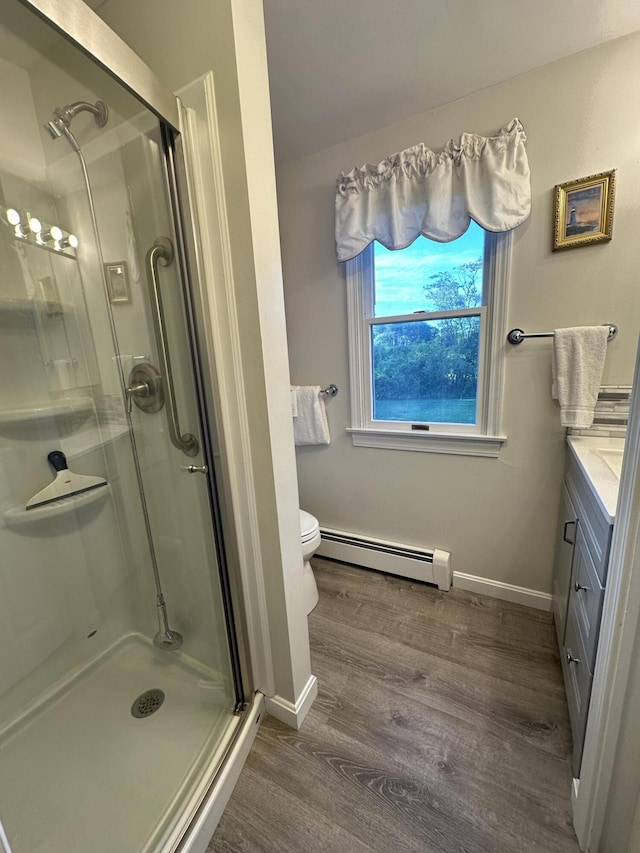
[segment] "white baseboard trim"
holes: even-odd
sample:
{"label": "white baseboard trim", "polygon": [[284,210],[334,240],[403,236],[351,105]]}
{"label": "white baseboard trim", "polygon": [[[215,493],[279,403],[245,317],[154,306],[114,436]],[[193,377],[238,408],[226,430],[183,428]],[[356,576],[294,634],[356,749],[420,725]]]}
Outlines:
{"label": "white baseboard trim", "polygon": [[453,587],[489,596],[514,603],[523,605],[550,612],[552,608],[552,595],[543,592],[501,582],[494,580],[471,575],[460,572],[453,571]]}
{"label": "white baseboard trim", "polygon": [[318,693],[318,685],[316,676],[311,675],[295,704],[279,696],[265,697],[265,709],[267,713],[294,729],[299,729]]}
{"label": "white baseboard trim", "polygon": [[259,692],[255,694],[252,706],[243,722],[243,727],[215,782],[207,793],[194,819],[182,840],[176,849],[176,853],[206,853],[209,847],[209,843],[230,798],[259,729],[259,723],[265,711],[263,695]]}

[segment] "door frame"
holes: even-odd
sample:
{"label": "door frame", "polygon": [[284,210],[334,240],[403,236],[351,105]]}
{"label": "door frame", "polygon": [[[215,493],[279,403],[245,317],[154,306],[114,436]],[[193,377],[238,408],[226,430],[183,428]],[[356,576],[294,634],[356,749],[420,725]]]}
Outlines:
{"label": "door frame", "polygon": [[616,777],[621,773],[640,785],[640,768],[627,766],[617,749],[623,723],[635,720],[634,729],[640,736],[640,724],[629,707],[627,692],[633,670],[637,664],[640,639],[640,346],[637,353],[629,420],[607,579],[607,583],[583,754],[580,779],[574,779],[572,795],[574,814],[574,827],[582,850],[599,851],[605,827],[607,810]]}

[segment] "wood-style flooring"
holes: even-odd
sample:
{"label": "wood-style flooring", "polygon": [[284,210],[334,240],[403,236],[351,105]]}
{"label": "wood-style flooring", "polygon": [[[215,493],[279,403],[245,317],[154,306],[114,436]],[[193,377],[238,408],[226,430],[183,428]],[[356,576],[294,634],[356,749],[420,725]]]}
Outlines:
{"label": "wood-style flooring", "polygon": [[309,618],[313,671],[319,682],[319,696],[298,733],[271,718],[265,718],[238,784],[208,849],[211,853],[441,853],[579,853],[570,814],[570,731],[554,629],[550,614],[453,589],[448,594],[429,586],[316,558],[314,564],[321,602]]}

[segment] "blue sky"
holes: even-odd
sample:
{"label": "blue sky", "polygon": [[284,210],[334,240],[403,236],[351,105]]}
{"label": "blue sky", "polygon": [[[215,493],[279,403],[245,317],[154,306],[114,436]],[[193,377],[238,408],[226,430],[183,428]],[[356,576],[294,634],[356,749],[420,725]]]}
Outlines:
{"label": "blue sky", "polygon": [[484,231],[473,220],[464,235],[450,243],[439,243],[420,237],[408,248],[398,251],[389,251],[378,243],[374,243],[376,292],[375,317],[409,314],[419,310],[432,310],[433,306],[425,299],[423,287],[430,283],[430,276],[442,271],[449,271],[463,263],[474,261],[483,255]]}

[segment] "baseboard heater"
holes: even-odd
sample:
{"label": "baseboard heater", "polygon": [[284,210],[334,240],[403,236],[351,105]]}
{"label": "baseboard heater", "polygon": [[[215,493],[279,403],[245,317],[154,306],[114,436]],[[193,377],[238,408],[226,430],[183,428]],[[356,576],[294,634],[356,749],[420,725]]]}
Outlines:
{"label": "baseboard heater", "polygon": [[321,528],[321,544],[317,551],[317,555],[392,574],[437,585],[442,590],[449,590],[452,582],[451,557],[450,553],[441,549],[426,550],[391,542],[351,534],[331,529]]}

